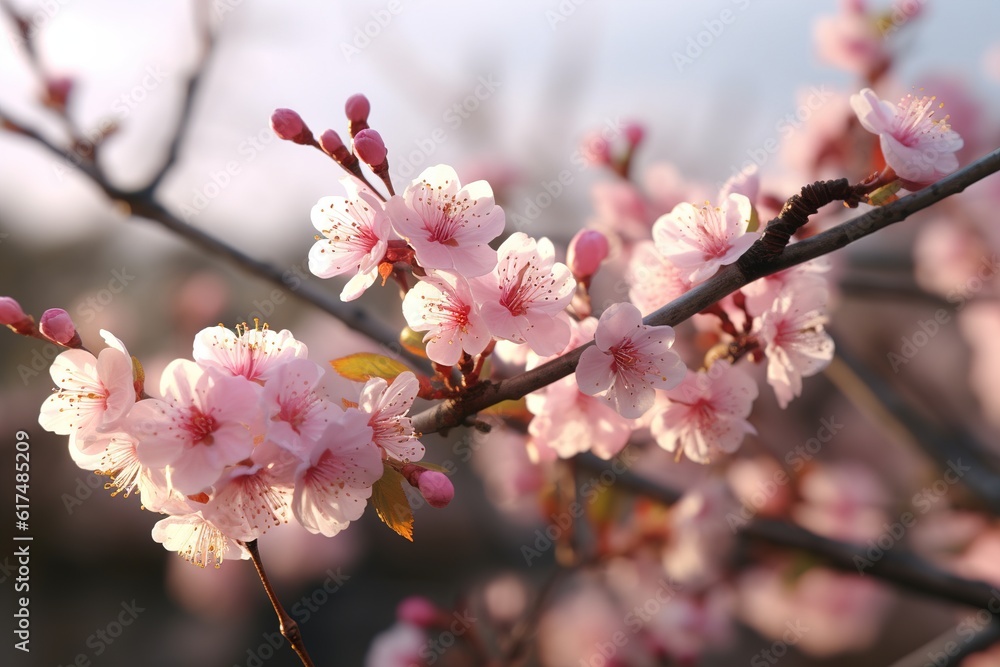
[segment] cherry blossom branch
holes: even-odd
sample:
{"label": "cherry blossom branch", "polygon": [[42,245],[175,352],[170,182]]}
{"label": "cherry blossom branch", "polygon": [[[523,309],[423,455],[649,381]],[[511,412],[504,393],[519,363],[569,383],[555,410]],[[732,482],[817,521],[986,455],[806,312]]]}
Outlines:
{"label": "cherry blossom branch", "polygon": [[274,591],[270,583],[263,566],[256,540],[244,543],[251,556],[252,561],[270,602],[275,610],[279,621],[281,634],[288,640],[291,647],[298,656],[305,667],[315,667],[304,645],[299,626],[285,610]]}
{"label": "cherry blossom branch", "polygon": [[[965,189],[975,183],[1000,170],[1000,148],[964,168],[917,192],[861,215],[814,236],[790,245],[774,256],[764,245],[762,237],[734,264],[722,267],[714,276],[643,319],[645,324],[675,326],[740,288],[762,277],[830,253],[907,217]],[[443,431],[463,423],[467,417],[504,400],[514,400],[573,373],[582,353],[593,342],[573,350],[532,370],[499,382],[482,382],[464,395],[441,403],[413,417],[413,427],[420,433]]]}
{"label": "cherry blossom branch", "polygon": [[[940,667],[950,667],[960,665],[965,657],[977,652],[985,650],[1000,640],[1000,622],[994,620],[970,636],[964,632],[960,635],[955,629],[949,630],[928,642],[892,664],[890,667],[927,667],[929,656],[935,656],[934,664]],[[941,656],[944,660],[939,662],[937,656]]]}
{"label": "cherry blossom branch", "polygon": [[94,154],[82,158],[72,150],[62,147],[26,123],[20,121],[0,107],[0,126],[39,144],[57,159],[71,165],[88,178],[110,199],[123,207],[129,214],[148,219],[179,235],[208,253],[222,256],[249,273],[269,282],[338,319],[348,327],[375,341],[391,348],[414,366],[429,373],[430,367],[426,360],[416,356],[397,344],[397,332],[374,319],[362,308],[350,306],[305,282],[287,280],[282,269],[254,258],[222,240],[188,224],[159,202],[154,192],[176,162],[183,139],[190,124],[193,102],[214,43],[203,16],[199,23],[203,50],[198,64],[188,80],[177,126],[170,140],[164,161],[146,185],[133,189],[121,189],[104,174]]}
{"label": "cherry blossom branch", "polygon": [[[940,599],[984,609],[998,596],[989,584],[963,578],[941,570],[911,553],[905,553],[898,550],[886,550],[877,561],[869,558],[866,547],[821,536],[791,523],[769,519],[757,518],[747,524],[739,533],[747,538],[762,544],[804,551],[823,559],[827,564],[840,570],[857,573],[859,561],[865,565],[864,573],[894,584],[906,589]],[[668,505],[677,501],[681,495],[678,491],[644,478],[630,471],[613,471],[616,477],[615,484],[621,488]],[[577,457],[581,464],[596,472],[609,470],[607,463],[589,455]]]}
{"label": "cherry blossom branch", "polygon": [[961,467],[960,481],[971,491],[984,501],[994,515],[1000,516],[1000,474],[989,466],[991,462],[984,446],[977,442],[972,434],[957,424],[949,424],[945,433],[908,404],[900,394],[892,389],[889,384],[848,353],[838,344],[838,352],[825,374],[863,414],[868,414],[875,422],[883,425],[887,431],[903,431],[940,469],[947,469],[950,463]]}

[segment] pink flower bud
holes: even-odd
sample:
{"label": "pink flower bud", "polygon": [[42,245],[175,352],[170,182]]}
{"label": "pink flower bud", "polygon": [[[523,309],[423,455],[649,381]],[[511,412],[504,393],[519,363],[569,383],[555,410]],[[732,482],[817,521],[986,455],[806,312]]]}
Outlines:
{"label": "pink flower bud", "polygon": [[45,104],[50,107],[58,109],[63,109],[65,108],[74,85],[74,80],[69,77],[54,77],[46,81],[45,100]]}
{"label": "pink flower bud", "polygon": [[24,312],[18,301],[11,297],[3,296],[0,299],[0,325],[15,326],[30,318]]}
{"label": "pink flower bud", "polygon": [[77,332],[74,324],[70,316],[65,310],[57,308],[53,308],[45,311],[40,318],[39,327],[42,334],[50,340],[59,344],[69,346],[72,341],[77,337]]}
{"label": "pink flower bud", "polygon": [[630,122],[625,124],[622,131],[625,138],[629,145],[634,148],[642,141],[645,135],[645,128],[640,124],[634,122]]}
{"label": "pink flower bud", "polygon": [[442,508],[447,506],[453,498],[455,492],[453,484],[445,474],[437,471],[425,470],[420,476],[418,480],[418,489],[427,501],[430,506],[437,508]]}
{"label": "pink flower bud", "polygon": [[584,139],[581,148],[584,159],[590,164],[598,166],[611,164],[611,152],[609,142],[597,132],[589,133]]}
{"label": "pink flower bud", "polygon": [[338,134],[331,129],[327,129],[320,135],[320,144],[322,149],[328,154],[332,156],[337,156],[338,152],[346,150],[344,143]]}
{"label": "pink flower bud", "polygon": [[381,137],[377,131],[370,129],[365,129],[358,132],[354,139],[354,145],[355,151],[360,159],[373,168],[378,167],[384,164],[386,160],[387,150]]}
{"label": "pink flower bud", "polygon": [[577,233],[570,242],[567,255],[567,264],[576,278],[581,281],[594,275],[602,262],[607,256],[609,252],[609,245],[607,239],[601,232],[591,229],[586,229]]}
{"label": "pink flower bud", "polygon": [[401,601],[398,605],[396,611],[397,620],[401,622],[409,623],[418,627],[427,628],[432,627],[441,614],[437,607],[427,598],[420,596],[411,596]]}
{"label": "pink flower bud", "polygon": [[362,94],[355,94],[348,98],[345,104],[345,112],[348,119],[351,123],[366,123],[370,112],[370,101]]}
{"label": "pink flower bud", "polygon": [[313,137],[311,132],[299,114],[291,109],[280,108],[273,111],[270,121],[272,129],[280,139],[292,141],[299,144],[309,144],[313,142]]}

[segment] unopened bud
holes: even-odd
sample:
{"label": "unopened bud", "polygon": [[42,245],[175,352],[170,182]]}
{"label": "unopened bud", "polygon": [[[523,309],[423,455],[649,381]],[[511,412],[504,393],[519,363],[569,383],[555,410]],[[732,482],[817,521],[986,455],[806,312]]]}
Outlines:
{"label": "unopened bud", "polygon": [[453,484],[445,474],[437,471],[426,470],[420,476],[418,480],[418,489],[427,501],[430,506],[437,508],[443,508],[447,506],[454,497],[455,492]]}
{"label": "unopened bud", "polygon": [[427,628],[432,627],[437,621],[441,614],[437,607],[428,599],[422,596],[411,596],[401,601],[396,608],[396,618],[401,622],[409,623],[418,627]]}
{"label": "unopened bud", "polygon": [[609,245],[607,239],[601,232],[591,229],[586,229],[577,233],[570,242],[567,254],[567,264],[577,280],[586,280],[595,274],[603,261],[609,254]]}
{"label": "unopened bud", "polygon": [[345,104],[345,113],[352,127],[358,126],[356,130],[352,130],[352,137],[356,132],[368,127],[367,121],[370,111],[370,101],[362,94],[355,94],[348,98]]}
{"label": "unopened bud", "polygon": [[15,332],[24,335],[33,335],[35,331],[35,327],[34,320],[24,312],[18,301],[11,297],[3,296],[0,299],[0,324],[5,325]]}
{"label": "unopened bud", "polygon": [[74,341],[80,341],[74,324],[70,316],[65,310],[58,308],[53,308],[45,311],[42,315],[39,322],[39,329],[43,336],[56,343],[69,347],[79,347],[79,345],[73,345]]}
{"label": "unopened bud", "polygon": [[46,81],[44,104],[49,107],[55,109],[65,109],[74,85],[74,80],[69,77],[54,77]]}
{"label": "unopened bud", "polygon": [[279,108],[272,113],[270,121],[271,128],[280,139],[292,141],[299,144],[311,145],[315,143],[313,135],[299,114],[291,109]]}
{"label": "unopened bud", "polygon": [[624,125],[622,131],[625,138],[630,147],[635,148],[644,139],[645,133],[645,129],[640,123],[630,122]]}
{"label": "unopened bud", "polygon": [[355,151],[359,158],[374,169],[378,168],[386,162],[387,150],[381,137],[377,131],[370,129],[363,129],[354,138],[354,145]]}

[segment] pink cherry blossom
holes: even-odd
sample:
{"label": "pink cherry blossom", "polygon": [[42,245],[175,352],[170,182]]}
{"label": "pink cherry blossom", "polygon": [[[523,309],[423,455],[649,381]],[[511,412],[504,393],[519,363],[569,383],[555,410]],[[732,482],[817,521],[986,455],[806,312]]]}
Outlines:
{"label": "pink cherry blossom", "polygon": [[202,511],[202,515],[216,526],[226,535],[245,542],[257,539],[271,528],[287,522],[290,514],[290,505],[296,470],[303,461],[271,442],[267,442],[255,448],[249,460],[227,469],[214,485],[212,498]]}
{"label": "pink cherry blossom", "polygon": [[452,270],[467,277],[481,276],[490,272],[496,264],[496,253],[487,245],[503,231],[505,220],[504,212],[495,202],[492,189],[486,181],[478,181],[462,186],[454,169],[446,165],[438,165],[427,169],[409,185],[403,195],[391,197],[386,208],[396,232],[408,241],[415,251],[416,260],[423,268]]}
{"label": "pink cherry blossom", "polygon": [[310,217],[313,225],[322,235],[311,248],[308,257],[310,271],[323,279],[347,273],[354,273],[341,292],[342,301],[350,301],[359,297],[378,278],[378,266],[385,256],[392,233],[389,216],[384,209],[382,203],[367,189],[359,188],[353,178],[345,177],[341,181],[349,197],[332,196],[321,198],[311,211]]}
{"label": "pink cherry blossom", "polygon": [[329,422],[339,416],[341,409],[318,394],[316,389],[324,375],[324,369],[308,359],[292,359],[278,367],[263,389],[263,402],[268,422],[268,439],[283,448],[300,456],[307,452],[325,431]]}
{"label": "pink cherry blossom", "polygon": [[562,350],[570,336],[569,324],[563,312],[572,300],[577,283],[566,265],[554,261],[554,245],[547,239],[536,240],[521,232],[516,232],[503,242],[498,251],[499,260],[493,273],[474,282],[473,289],[477,300],[482,304],[481,313],[493,335],[517,343],[525,343],[539,355],[546,356]]}
{"label": "pink cherry blossom", "polygon": [[663,552],[663,565],[671,579],[684,586],[702,590],[719,580],[735,546],[735,534],[727,523],[726,517],[739,509],[737,503],[725,481],[717,478],[710,478],[686,493],[671,509],[669,522],[670,538]]}
{"label": "pink cherry blossom", "polygon": [[372,642],[365,659],[364,667],[415,667],[424,664],[423,654],[427,649],[430,639],[425,631],[409,623],[399,622],[376,636]]}
{"label": "pink cherry blossom", "polygon": [[295,518],[310,532],[332,537],[348,526],[350,522],[360,518],[372,493],[372,486],[383,474],[382,458],[379,449],[372,444],[372,429],[368,424],[369,415],[352,408],[345,411],[339,419],[331,422],[311,452],[307,461],[303,462],[296,473],[292,508]]}
{"label": "pink cherry blossom", "polygon": [[745,195],[729,194],[717,208],[707,202],[703,205],[697,206],[685,202],[677,205],[671,212],[659,218],[653,225],[653,237],[657,248],[664,257],[681,270],[685,278],[697,283],[709,278],[721,266],[733,263],[758,239],[760,233],[747,231],[752,212],[751,203]]}
{"label": "pink cherry blossom", "polygon": [[281,364],[296,358],[307,357],[307,348],[287,330],[276,332],[266,327],[250,329],[244,325],[238,326],[236,332],[220,325],[204,329],[194,336],[193,359],[202,367],[218,369],[229,375],[242,377],[252,381],[264,381],[273,375]]}
{"label": "pink cherry blossom", "polygon": [[685,368],[678,355],[670,349],[674,339],[674,330],[668,326],[648,326],[643,324],[638,308],[628,303],[619,303],[611,306],[602,314],[595,333],[595,345],[584,350],[577,365],[576,376],[580,389],[584,394],[593,395],[604,392],[604,398],[618,413],[627,418],[638,418],[652,407],[655,396],[654,388],[667,389],[674,387],[684,378]]}
{"label": "pink cherry blossom", "polygon": [[795,285],[796,289],[827,289],[828,279],[824,274],[829,271],[831,264],[827,258],[821,257],[806,263],[800,264],[761,278],[745,286],[740,290],[746,298],[746,310],[751,316],[758,317],[770,309],[775,300],[787,285]]}
{"label": "pink cherry blossom", "polygon": [[921,185],[934,182],[958,168],[958,160],[955,153],[964,146],[963,140],[949,125],[947,116],[935,118],[935,114],[943,104],[938,104],[935,97],[915,97],[907,94],[896,106],[880,99],[871,89],[866,89],[857,94],[851,96],[851,105],[865,129],[879,136],[881,149],[887,165],[893,169],[899,177],[912,184]]}
{"label": "pink cherry blossom", "polygon": [[390,385],[383,378],[372,378],[364,385],[359,401],[358,408],[369,417],[369,424],[373,431],[373,440],[376,445],[398,460],[407,461],[417,461],[423,457],[426,448],[414,436],[410,418],[405,416],[415,400],[420,385],[412,372],[407,371],[397,376]]}
{"label": "pink cherry blossom", "polygon": [[434,362],[451,367],[458,362],[463,352],[476,356],[483,351],[491,339],[489,330],[481,316],[470,286],[462,276],[442,271],[432,271],[407,292],[402,304],[402,311],[409,327],[416,331],[426,331],[424,338],[427,355]]}
{"label": "pink cherry blossom", "polygon": [[577,233],[571,240],[567,250],[567,263],[577,280],[588,281],[597,271],[601,264],[607,257],[609,253],[609,245],[606,236],[598,230],[586,229]]}
{"label": "pink cherry blossom", "polygon": [[203,518],[199,513],[177,516],[170,516],[157,522],[152,529],[152,539],[163,545],[165,549],[176,552],[190,562],[201,567],[205,567],[214,560],[217,569],[226,558],[249,559],[250,555],[235,539],[225,535],[215,526]]}
{"label": "pink cherry blossom", "polygon": [[529,408],[535,415],[529,424],[530,439],[528,443],[529,456],[536,462],[561,458],[570,458],[582,452],[590,451],[604,460],[609,460],[623,449],[633,431],[632,421],[621,416],[602,399],[582,393],[573,375],[550,384],[540,396],[529,396]]}
{"label": "pink cherry blossom", "polygon": [[171,487],[186,495],[197,494],[217,481],[225,468],[249,457],[255,445],[263,441],[265,430],[260,402],[261,386],[240,376],[229,376],[216,369],[206,369],[189,360],[177,359],[170,363],[164,371],[161,380],[163,400],[149,399],[137,402],[128,419],[129,429],[140,440],[137,446],[140,462],[153,467],[166,467]]}
{"label": "pink cherry blossom", "polygon": [[652,241],[642,241],[635,246],[626,274],[626,281],[630,287],[629,298],[639,309],[644,316],[653,312],[687,292],[693,285],[683,272],[661,254]]}
{"label": "pink cherry blossom", "polygon": [[823,328],[827,320],[825,313],[827,294],[825,289],[812,285],[806,285],[800,290],[792,283],[775,300],[770,310],[760,317],[759,333],[768,360],[767,380],[774,390],[780,406],[784,409],[792,399],[801,394],[803,377],[814,375],[826,367],[833,358],[834,346],[832,339]]}
{"label": "pink cherry blossom", "polygon": [[[102,330],[101,334],[109,346],[101,351],[96,358],[89,352],[78,349],[66,350],[56,357],[50,368],[50,374],[59,391],[47,398],[40,409],[39,422],[43,428],[59,435],[71,435],[71,442],[83,446],[85,434],[97,431],[108,432],[119,426],[135,403],[136,397],[133,376],[132,359],[122,343],[108,332]],[[104,442],[100,447],[88,447],[91,452],[103,450]]]}
{"label": "pink cherry blossom", "polygon": [[868,12],[862,3],[855,0],[841,1],[841,12],[832,16],[823,16],[815,22],[814,37],[820,59],[834,66],[863,77],[872,77],[888,65],[889,55],[886,49],[886,36],[879,31],[876,17]]}
{"label": "pink cherry blossom", "polygon": [[[633,421],[620,415],[602,399],[581,392],[574,373],[526,396],[526,407],[534,416],[529,425],[528,454],[534,462],[551,461],[557,458],[570,458],[582,452],[590,451],[606,461],[618,454],[626,445],[633,430]],[[566,348],[560,354],[593,340],[598,322],[595,318],[589,317],[580,322],[571,320],[572,334]],[[549,360],[529,352],[527,370],[534,368]]]}
{"label": "pink cherry blossom", "polygon": [[650,428],[659,445],[669,452],[680,451],[697,463],[709,463],[719,458],[720,454],[737,451],[746,434],[756,434],[754,427],[746,420],[758,395],[757,384],[751,377],[725,360],[717,360],[708,371],[689,372],[681,383],[666,392],[666,408],[654,416]]}

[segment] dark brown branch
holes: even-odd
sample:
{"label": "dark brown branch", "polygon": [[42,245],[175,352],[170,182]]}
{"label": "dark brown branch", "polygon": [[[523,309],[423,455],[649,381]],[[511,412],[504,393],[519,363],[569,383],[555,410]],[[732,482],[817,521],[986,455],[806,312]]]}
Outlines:
{"label": "dark brown branch", "polygon": [[[974,183],[1000,170],[1000,150],[996,150],[972,164],[917,192],[885,206],[873,210],[808,239],[787,246],[779,255],[761,260],[761,253],[753,250],[756,244],[734,264],[722,267],[714,276],[645,318],[644,322],[649,325],[677,325],[750,282],[832,252],[888,226],[965,189]],[[446,401],[415,416],[413,420],[414,428],[421,433],[440,431],[459,425],[470,415],[501,401],[516,399],[573,373],[582,352],[590,343],[518,376],[496,383],[480,383],[474,391],[462,397]]]}
{"label": "dark brown branch", "polygon": [[301,631],[298,625],[285,610],[273,589],[265,572],[258,548],[256,540],[244,543],[251,556],[252,562],[278,618],[281,634],[288,640],[291,647],[299,657],[304,667],[315,667],[303,643]]}

